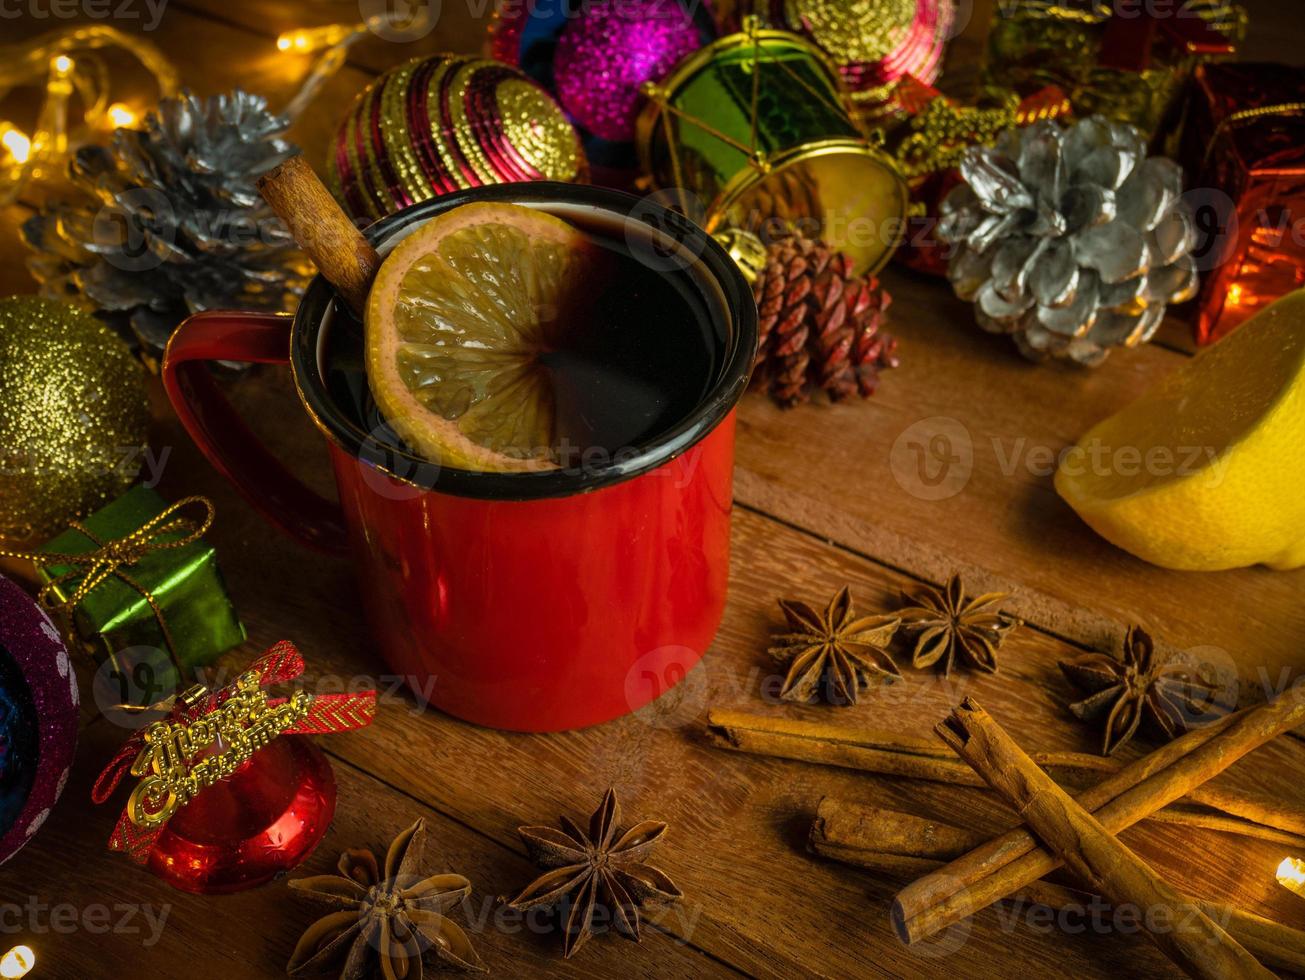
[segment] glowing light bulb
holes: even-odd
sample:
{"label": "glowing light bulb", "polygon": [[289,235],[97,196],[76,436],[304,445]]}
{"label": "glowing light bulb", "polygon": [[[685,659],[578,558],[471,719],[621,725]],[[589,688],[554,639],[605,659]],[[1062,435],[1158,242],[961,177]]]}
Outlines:
{"label": "glowing light bulb", "polygon": [[350,47],[368,33],[368,23],[351,24],[335,24],[286,32],[279,36],[276,43],[279,51],[301,54],[327,49],[316,60],[297,93],[282,109],[282,114],[292,120],[296,119],[345,62]]}
{"label": "glowing light bulb", "polygon": [[8,124],[0,123],[0,143],[14,162],[20,164],[26,163],[29,158],[31,150],[31,141],[23,132]]}
{"label": "glowing light bulb", "polygon": [[66,75],[72,70],[73,62],[71,58],[66,55],[58,55],[52,61],[52,67],[59,75]]}
{"label": "glowing light bulb", "polygon": [[129,128],[136,122],[137,117],[135,112],[122,103],[114,103],[107,109],[107,116],[115,128]]}
{"label": "glowing light bulb", "polygon": [[365,24],[335,24],[314,28],[308,28],[285,32],[277,37],[277,49],[283,52],[307,53],[336,45],[364,32],[366,28]]}
{"label": "glowing light bulb", "polygon": [[10,949],[0,960],[0,976],[9,980],[26,976],[35,964],[36,957],[31,948],[25,945],[20,945]]}
{"label": "glowing light bulb", "polygon": [[1280,884],[1299,895],[1305,898],[1305,862],[1295,858],[1288,857],[1283,860],[1277,869],[1276,876]]}

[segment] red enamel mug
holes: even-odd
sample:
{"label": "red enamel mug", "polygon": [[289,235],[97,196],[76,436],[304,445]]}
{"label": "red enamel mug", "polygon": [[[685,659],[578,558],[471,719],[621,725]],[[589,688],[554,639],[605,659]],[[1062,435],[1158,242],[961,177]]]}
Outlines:
{"label": "red enamel mug", "polygon": [[[630,452],[604,455],[571,468],[521,473],[478,473],[437,466],[381,438],[345,407],[325,361],[334,324],[357,323],[334,311],[334,292],[320,277],[311,283],[294,316],[213,311],[192,316],[173,335],[163,366],[164,386],[181,422],[213,464],[270,520],[310,547],[352,557],[368,618],[386,662],[424,699],[454,716],[489,727],[547,732],[590,725],[635,711],[681,680],[711,642],[722,617],[728,577],[735,406],[746,388],[757,346],[756,308],[740,270],[715,241],[692,222],[645,199],[606,189],[539,182],[461,191],[405,210],[368,228],[367,235],[382,252],[433,215],[473,200],[507,201],[548,211],[596,232],[625,234],[631,253],[704,305],[712,360],[704,392],[689,413]],[[300,401],[328,442],[339,501],[331,502],[306,489],[255,437],[217,389],[207,361],[290,362]]]}

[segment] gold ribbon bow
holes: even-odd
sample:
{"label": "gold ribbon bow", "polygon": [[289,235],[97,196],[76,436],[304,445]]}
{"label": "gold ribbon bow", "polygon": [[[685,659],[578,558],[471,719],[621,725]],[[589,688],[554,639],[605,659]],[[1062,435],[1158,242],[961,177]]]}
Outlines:
{"label": "gold ribbon bow", "polygon": [[1234,112],[1220,120],[1207,144],[1202,166],[1202,171],[1207,167],[1215,147],[1221,137],[1232,127],[1267,117],[1282,115],[1295,115],[1305,113],[1305,102],[1286,102],[1270,105],[1248,108]]}
{"label": "gold ribbon bow", "polygon": [[[165,645],[175,662],[177,655],[163,611],[156,597],[126,571],[151,553],[181,548],[200,540],[213,524],[215,508],[209,499],[201,496],[190,496],[173,503],[133,531],[119,538],[102,540],[81,522],[71,521],[70,527],[90,539],[96,547],[90,551],[78,554],[0,549],[0,556],[32,561],[45,566],[67,565],[74,566],[71,570],[47,582],[36,595],[38,600],[46,609],[64,614],[66,630],[72,634],[72,611],[92,592],[110,577],[115,577],[140,594],[149,605],[159,626]],[[204,509],[204,519],[198,523],[179,514],[188,505],[198,505]],[[60,599],[61,587],[80,577],[81,581],[66,598]],[[168,540],[165,536],[181,533],[181,537]]]}

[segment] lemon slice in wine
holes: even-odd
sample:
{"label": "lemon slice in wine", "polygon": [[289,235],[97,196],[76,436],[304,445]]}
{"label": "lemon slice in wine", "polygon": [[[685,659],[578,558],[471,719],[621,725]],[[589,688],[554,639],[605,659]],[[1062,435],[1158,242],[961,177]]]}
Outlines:
{"label": "lemon slice in wine", "polygon": [[570,323],[582,312],[594,245],[581,231],[559,218],[518,204],[471,203],[438,215],[403,240],[383,262],[371,291],[365,317],[366,357],[369,383],[381,413],[410,448],[436,462],[462,469],[493,472],[543,470],[558,466],[555,392],[544,357],[559,347]]}

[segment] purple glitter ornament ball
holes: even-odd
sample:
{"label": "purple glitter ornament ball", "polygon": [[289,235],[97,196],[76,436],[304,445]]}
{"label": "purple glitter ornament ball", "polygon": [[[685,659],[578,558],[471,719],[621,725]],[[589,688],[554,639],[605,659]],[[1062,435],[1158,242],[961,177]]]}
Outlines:
{"label": "purple glitter ornament ball", "polygon": [[698,30],[679,0],[612,0],[590,6],[577,18],[568,23],[558,44],[554,64],[554,80],[559,101],[574,120],[594,135],[610,141],[627,142],[634,139],[636,118],[643,102],[641,85],[664,77],[679,61],[700,46]]}
{"label": "purple glitter ornament ball", "polygon": [[78,687],[66,647],[50,618],[18,585],[0,575],[0,864],[7,860],[38,831],[65,787],[74,755],[78,724]]}

